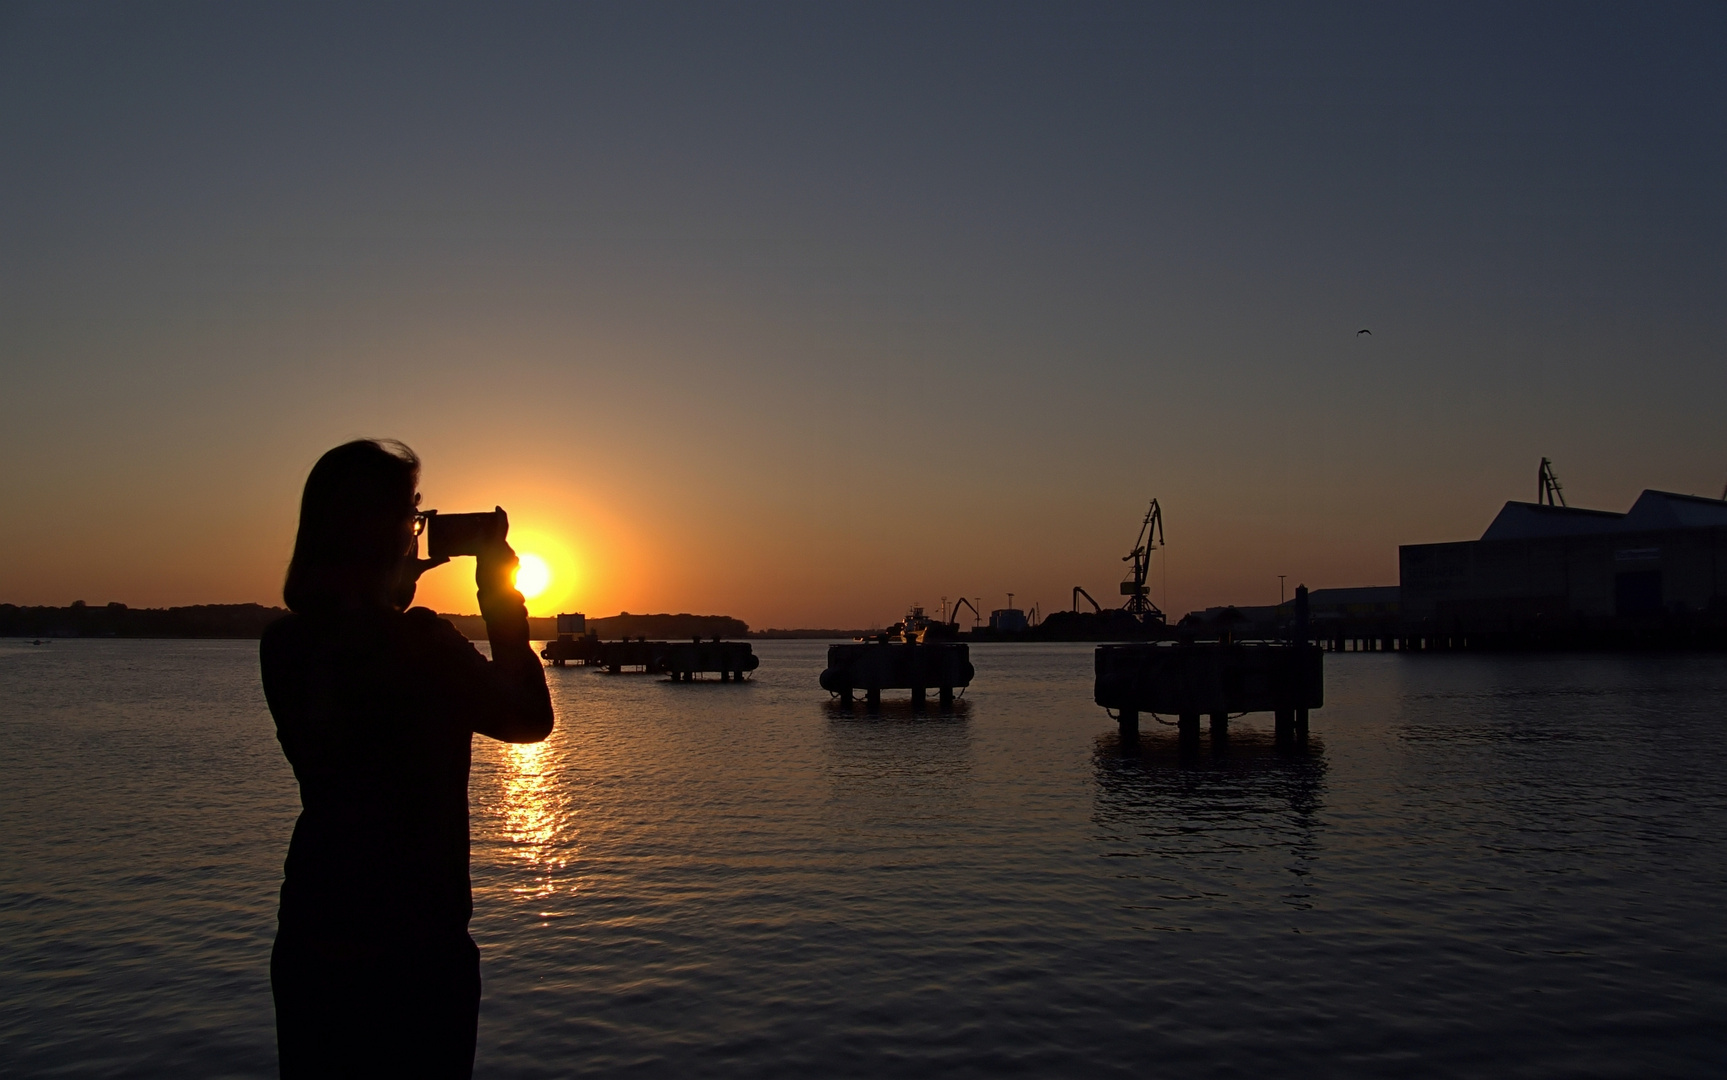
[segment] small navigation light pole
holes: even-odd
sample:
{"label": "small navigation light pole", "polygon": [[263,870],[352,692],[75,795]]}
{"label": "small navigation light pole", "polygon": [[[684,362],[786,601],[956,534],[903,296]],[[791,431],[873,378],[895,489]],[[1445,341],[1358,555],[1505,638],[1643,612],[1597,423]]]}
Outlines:
{"label": "small navigation light pole", "polygon": [[1279,606],[1281,607],[1285,601],[1285,582],[1287,575],[1279,574],[1278,577],[1280,584],[1280,601]]}

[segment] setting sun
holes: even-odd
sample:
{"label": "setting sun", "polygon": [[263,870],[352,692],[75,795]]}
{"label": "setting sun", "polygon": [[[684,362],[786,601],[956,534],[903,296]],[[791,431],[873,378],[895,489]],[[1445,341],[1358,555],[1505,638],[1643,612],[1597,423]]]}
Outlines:
{"label": "setting sun", "polygon": [[515,578],[515,586],[525,599],[533,599],[545,590],[551,581],[551,572],[545,561],[538,556],[530,553],[521,553],[519,557],[519,563]]}

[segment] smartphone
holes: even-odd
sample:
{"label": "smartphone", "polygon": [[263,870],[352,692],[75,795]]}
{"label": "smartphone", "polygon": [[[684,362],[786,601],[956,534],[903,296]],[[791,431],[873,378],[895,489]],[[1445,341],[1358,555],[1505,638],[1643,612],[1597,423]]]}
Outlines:
{"label": "smartphone", "polygon": [[428,558],[437,559],[478,555],[482,548],[503,538],[507,519],[502,511],[475,513],[443,514],[431,510],[427,515]]}

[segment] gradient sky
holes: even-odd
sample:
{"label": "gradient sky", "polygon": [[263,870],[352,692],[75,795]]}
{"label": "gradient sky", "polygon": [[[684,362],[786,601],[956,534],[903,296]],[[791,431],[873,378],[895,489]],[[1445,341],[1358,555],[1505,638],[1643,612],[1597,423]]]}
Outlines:
{"label": "gradient sky", "polygon": [[[1474,538],[1506,499],[1533,499],[1538,459],[1551,456],[1573,504],[1624,510],[1643,487],[1719,495],[1727,478],[1727,6],[1712,4],[1448,4],[1416,5],[887,4],[347,5],[6,4],[0,13],[0,600],[17,603],[278,603],[302,481],[321,451],[356,435],[396,436],[423,454],[425,503],[448,511],[508,507],[522,548],[546,555],[560,580],[535,609],[732,613],[756,626],[865,626],[957,594],[1061,609],[1078,583],[1109,603],[1148,499],[1160,499],[1168,527],[1152,597],[1170,609],[1277,600],[1279,573],[1315,587],[1395,583],[1397,544]],[[462,567],[429,576],[421,597],[442,610],[474,610]]]}

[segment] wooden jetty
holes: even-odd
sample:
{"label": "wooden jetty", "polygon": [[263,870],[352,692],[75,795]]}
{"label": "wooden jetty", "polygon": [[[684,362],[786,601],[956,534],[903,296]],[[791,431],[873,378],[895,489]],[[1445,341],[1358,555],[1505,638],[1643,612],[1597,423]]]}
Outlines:
{"label": "wooden jetty", "polygon": [[969,660],[969,646],[957,643],[921,643],[889,642],[885,635],[873,641],[829,646],[826,668],[820,676],[820,685],[847,703],[854,702],[854,694],[861,689],[869,706],[879,706],[883,689],[910,689],[913,704],[922,704],[930,688],[937,689],[940,705],[951,706],[957,690],[968,686],[976,671]]}

